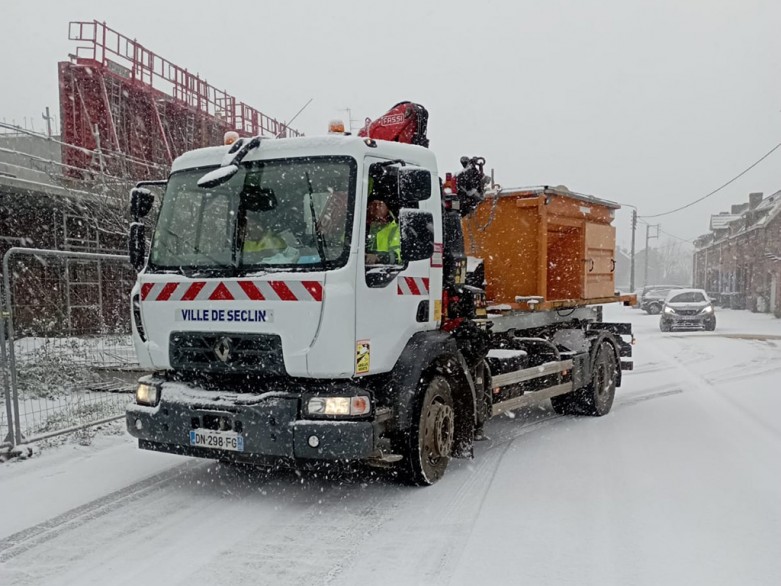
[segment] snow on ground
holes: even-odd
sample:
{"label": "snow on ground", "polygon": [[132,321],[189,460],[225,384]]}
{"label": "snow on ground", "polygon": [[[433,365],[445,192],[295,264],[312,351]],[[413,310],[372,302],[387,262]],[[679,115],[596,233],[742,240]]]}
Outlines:
{"label": "snow on ground", "polygon": [[444,479],[432,488],[410,489],[378,476],[353,473],[332,478],[289,472],[268,473],[225,467],[210,462],[138,451],[127,436],[100,436],[88,447],[67,444],[25,461],[0,465],[0,584],[483,584],[781,584],[781,424],[776,414],[781,408],[781,320],[749,312],[722,310],[716,333],[660,333],[657,318],[629,308],[610,307],[605,319],[630,320],[636,325],[635,371],[626,374],[612,413],[600,419],[555,416],[547,405],[500,417],[486,427],[490,440],[477,444],[475,460],[454,460]]}

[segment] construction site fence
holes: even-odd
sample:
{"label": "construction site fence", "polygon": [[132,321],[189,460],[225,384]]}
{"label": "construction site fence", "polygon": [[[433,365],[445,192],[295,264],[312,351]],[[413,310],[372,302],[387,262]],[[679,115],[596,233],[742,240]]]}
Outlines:
{"label": "construction site fence", "polygon": [[3,400],[0,409],[0,439],[6,449],[81,430],[123,417],[141,371],[132,344],[129,299],[136,276],[125,255],[37,249],[15,247],[8,250],[3,259],[2,318],[0,324],[0,360],[2,364]]}

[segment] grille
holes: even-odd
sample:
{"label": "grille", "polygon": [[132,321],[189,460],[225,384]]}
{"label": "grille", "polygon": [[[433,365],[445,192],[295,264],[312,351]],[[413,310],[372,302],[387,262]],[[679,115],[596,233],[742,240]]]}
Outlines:
{"label": "grille", "polygon": [[170,335],[169,350],[169,357],[172,368],[180,370],[198,370],[206,372],[255,373],[270,375],[285,375],[281,339],[278,335],[266,334],[255,334],[175,332]]}
{"label": "grille", "polygon": [[701,311],[698,309],[680,309],[682,310],[677,310],[677,314],[684,316],[692,316],[696,315]]}

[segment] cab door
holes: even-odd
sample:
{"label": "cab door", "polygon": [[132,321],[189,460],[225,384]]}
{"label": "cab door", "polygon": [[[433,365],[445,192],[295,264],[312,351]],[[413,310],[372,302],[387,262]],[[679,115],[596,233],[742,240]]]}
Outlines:
{"label": "cab door", "polygon": [[[435,253],[433,257],[410,262],[403,259],[401,264],[367,265],[366,260],[368,188],[370,183],[369,175],[372,164],[390,162],[376,157],[366,157],[356,213],[360,229],[358,269],[356,273],[356,327],[355,331],[356,345],[355,375],[359,376],[391,371],[410,338],[417,332],[436,328],[434,301],[441,298],[441,264]],[[435,243],[442,243],[441,213],[436,208],[439,204],[438,187],[435,171],[432,175],[431,197],[416,204],[418,209],[432,214]],[[403,209],[401,206],[391,206],[391,211],[398,221]]]}

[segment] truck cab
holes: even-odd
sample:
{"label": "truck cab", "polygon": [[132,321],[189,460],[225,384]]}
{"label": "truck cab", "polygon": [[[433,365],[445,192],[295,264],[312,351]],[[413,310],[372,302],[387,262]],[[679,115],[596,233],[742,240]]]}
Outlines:
{"label": "truck cab", "polygon": [[[244,158],[237,173],[224,183],[210,188],[199,187],[197,181],[220,164],[229,147],[203,149],[185,154],[174,162],[162,202],[146,267],[139,276],[136,292],[141,329],[135,323],[134,341],[143,365],[154,369],[271,372],[293,377],[343,379],[390,371],[413,333],[437,328],[436,301],[441,297],[441,272],[426,258],[366,264],[368,190],[384,180],[390,212],[398,227],[407,257],[421,237],[412,225],[423,220],[429,242],[442,242],[440,199],[435,162],[431,152],[421,147],[347,137],[265,140]],[[216,352],[196,351],[194,339],[203,335],[231,346],[224,361]],[[411,186],[421,192],[411,193],[404,179],[412,169],[428,184]],[[264,363],[242,361],[242,349],[266,354]],[[276,242],[259,249],[251,239],[258,230]],[[399,193],[399,176],[407,191]]]}
{"label": "truck cab", "polygon": [[[434,155],[423,147],[349,136],[261,140],[244,154],[234,173],[216,183],[200,181],[209,173],[220,174],[235,158],[236,146],[212,147],[189,152],[175,160],[163,193],[147,259],[132,294],[134,344],[142,366],[157,372],[141,383],[137,401],[127,412],[128,430],[148,449],[212,456],[208,450],[229,440],[233,458],[381,458],[391,447],[383,442],[384,418],[399,412],[391,406],[390,388],[406,368],[402,355],[412,353],[421,336],[439,331],[442,290],[442,204]],[[400,259],[367,254],[371,228],[367,219],[367,203],[380,194],[399,230]],[[143,248],[143,235],[132,238]],[[142,188],[133,197],[149,196]]]}

